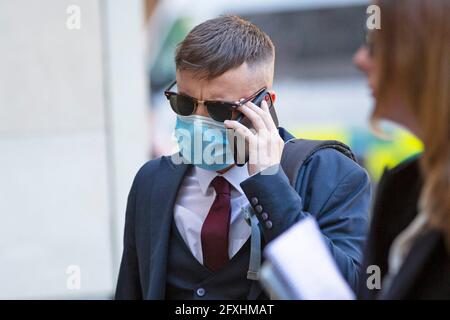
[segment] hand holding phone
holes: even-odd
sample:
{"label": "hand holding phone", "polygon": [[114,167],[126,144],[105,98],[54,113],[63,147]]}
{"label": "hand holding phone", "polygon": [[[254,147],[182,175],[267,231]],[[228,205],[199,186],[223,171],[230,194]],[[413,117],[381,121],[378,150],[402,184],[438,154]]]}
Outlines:
{"label": "hand holding phone", "polygon": [[[278,120],[270,93],[265,89],[252,100],[251,102],[261,108],[261,104],[264,99],[267,102],[272,118],[274,122],[277,127],[279,126]],[[241,112],[236,120],[244,125],[249,129],[253,128],[253,126],[250,120],[246,117]]]}
{"label": "hand holding phone", "polygon": [[[263,100],[265,100],[268,105],[271,116],[277,128],[279,126],[278,119],[276,113],[270,93],[265,89],[252,100],[251,102],[260,108]],[[236,165],[240,166],[244,166],[249,160],[249,148],[247,140],[245,143],[245,148],[239,148],[238,137],[233,136],[234,142],[234,161]],[[236,121],[240,123],[249,129],[254,129],[252,122],[241,112],[236,120]]]}

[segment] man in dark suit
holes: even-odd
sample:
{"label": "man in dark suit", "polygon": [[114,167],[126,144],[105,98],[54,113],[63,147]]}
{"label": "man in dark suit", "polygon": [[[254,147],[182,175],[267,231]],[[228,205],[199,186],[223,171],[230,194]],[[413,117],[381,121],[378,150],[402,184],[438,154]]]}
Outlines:
{"label": "man in dark suit", "polygon": [[[176,131],[180,152],[173,156],[159,158],[148,162],[138,172],[132,185],[127,204],[123,253],[116,293],[116,299],[255,299],[266,298],[258,282],[247,278],[250,258],[251,229],[244,216],[245,208],[253,210],[258,220],[264,246],[303,218],[312,215],[318,222],[323,236],[342,274],[352,287],[356,288],[361,262],[361,251],[366,235],[370,197],[370,184],[366,172],[353,161],[336,150],[326,149],[317,152],[301,167],[294,189],[280,165],[284,142],[293,138],[289,133],[275,125],[265,99],[259,107],[252,103],[254,98],[267,91],[267,101],[276,101],[272,86],[274,67],[274,47],[269,37],[254,25],[235,16],[223,16],[203,23],[194,28],[176,49],[177,90],[171,88],[166,91],[171,107],[177,114]],[[249,160],[245,166],[236,166],[225,133],[226,129],[232,129],[246,139],[249,147]],[[252,123],[254,131],[236,121],[239,115],[243,115]]]}

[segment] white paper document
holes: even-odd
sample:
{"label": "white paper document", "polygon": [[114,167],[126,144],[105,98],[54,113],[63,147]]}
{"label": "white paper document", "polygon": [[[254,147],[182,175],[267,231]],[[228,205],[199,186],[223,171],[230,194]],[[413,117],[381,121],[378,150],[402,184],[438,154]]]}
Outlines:
{"label": "white paper document", "polygon": [[271,265],[271,268],[266,268],[266,272],[262,271],[262,281],[265,287],[279,292],[275,292],[278,297],[294,299],[315,300],[350,300],[355,298],[354,293],[344,279],[339,271],[331,254],[324,240],[316,221],[313,217],[307,217],[296,224],[283,234],[268,244],[264,252],[266,258]]}

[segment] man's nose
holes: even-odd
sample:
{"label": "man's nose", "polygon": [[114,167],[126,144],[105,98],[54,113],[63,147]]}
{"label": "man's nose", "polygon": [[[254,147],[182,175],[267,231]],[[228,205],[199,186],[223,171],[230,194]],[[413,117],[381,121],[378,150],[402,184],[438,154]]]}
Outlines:
{"label": "man's nose", "polygon": [[196,110],[194,114],[197,115],[207,117],[209,117],[209,114],[205,105],[201,102],[199,102],[197,106]]}

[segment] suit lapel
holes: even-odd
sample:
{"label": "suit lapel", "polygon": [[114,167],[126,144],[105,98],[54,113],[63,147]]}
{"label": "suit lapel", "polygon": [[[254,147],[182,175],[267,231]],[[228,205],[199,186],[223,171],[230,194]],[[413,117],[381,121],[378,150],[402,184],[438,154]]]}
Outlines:
{"label": "suit lapel", "polygon": [[407,298],[407,294],[415,283],[434,249],[435,249],[440,239],[441,234],[435,230],[429,230],[416,240],[398,273],[393,280],[391,287],[386,292],[382,291],[380,294],[379,298],[385,300],[398,300]]}
{"label": "suit lapel", "polygon": [[162,157],[158,172],[158,178],[156,178],[152,188],[151,196],[150,213],[151,239],[150,243],[151,247],[149,288],[148,295],[148,299],[164,299],[167,267],[167,258],[169,246],[170,230],[173,217],[173,210],[179,187],[187,170],[190,166],[186,164],[174,164],[170,157]]}

